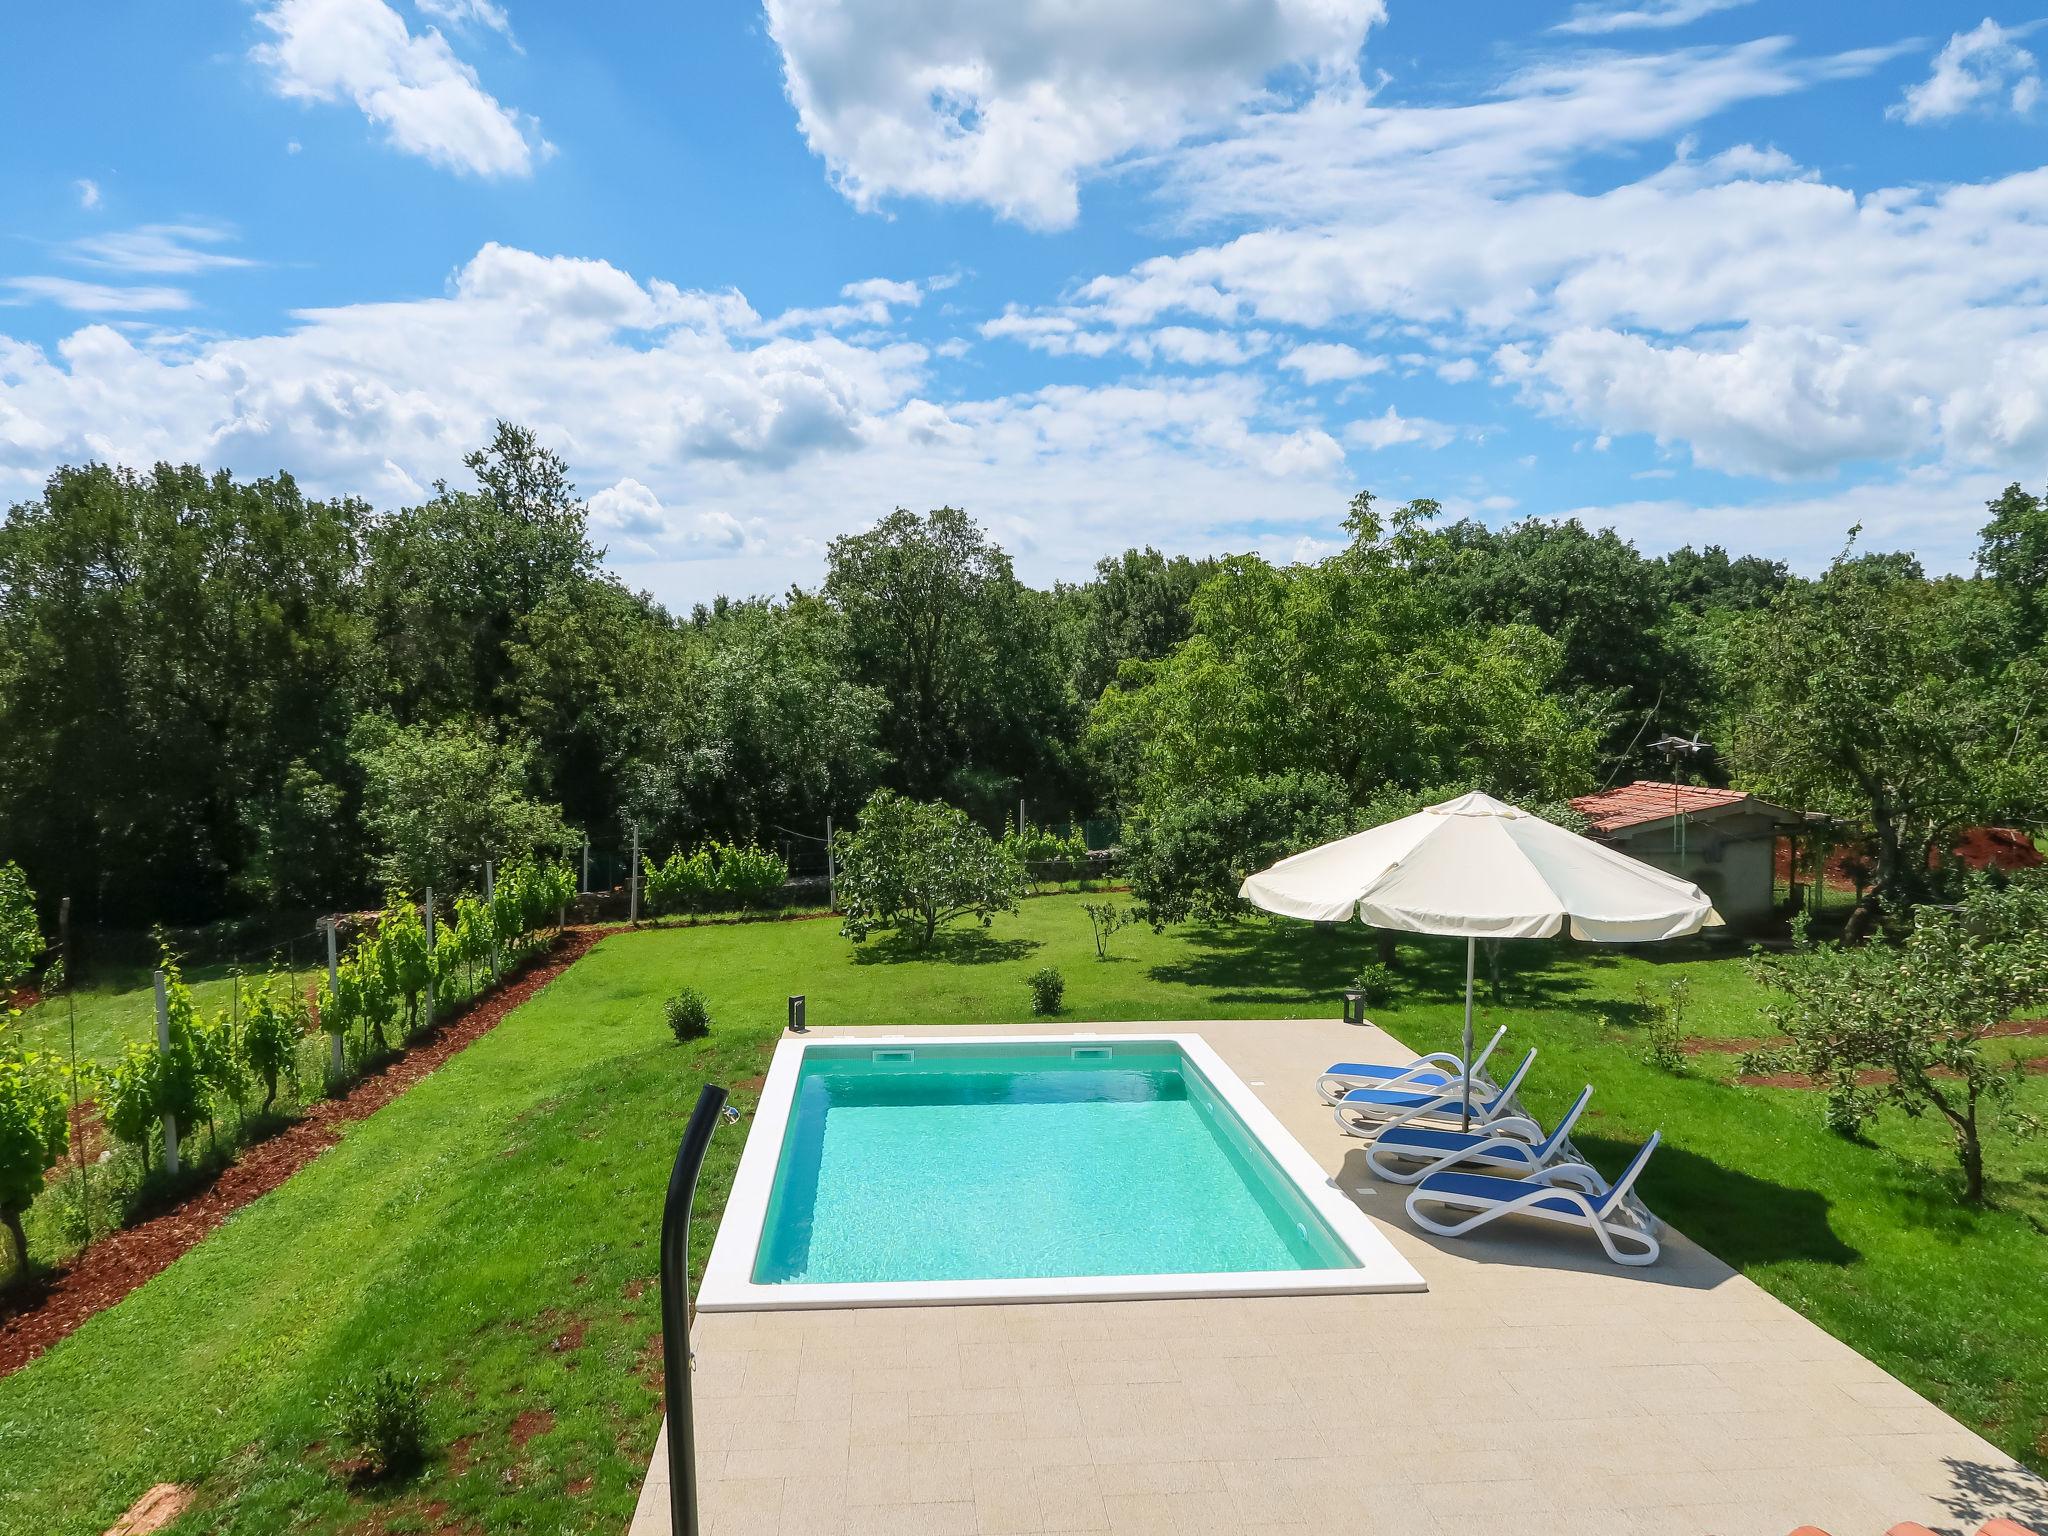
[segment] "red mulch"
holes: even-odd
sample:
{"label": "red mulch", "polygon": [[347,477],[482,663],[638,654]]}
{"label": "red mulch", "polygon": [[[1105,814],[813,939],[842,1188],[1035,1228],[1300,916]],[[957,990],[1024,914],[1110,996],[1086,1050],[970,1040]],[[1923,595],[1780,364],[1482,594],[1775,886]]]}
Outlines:
{"label": "red mulch", "polygon": [[[1821,1086],[1817,1080],[1805,1074],[1785,1073],[1739,1075],[1734,1081],[1742,1085],[1779,1088],[1812,1089]],[[1857,1074],[1856,1081],[1862,1086],[1873,1086],[1891,1081],[1891,1073],[1881,1069],[1864,1069]],[[2022,1059],[2018,1064],[2023,1073],[2033,1076],[2048,1076],[2048,1056]],[[1942,1078],[1955,1077],[1955,1073],[1943,1068],[1934,1068],[1930,1075]]]}
{"label": "red mulch", "polygon": [[275,1189],[340,1138],[339,1126],[374,1113],[490,1030],[588,951],[604,935],[593,930],[571,930],[542,958],[497,991],[439,1024],[432,1034],[353,1085],[343,1096],[311,1104],[303,1117],[269,1139],[245,1149],[209,1183],[171,1208],[97,1242],[68,1263],[0,1294],[0,1378],[25,1365],[95,1315],[160,1273],[239,1209]]}
{"label": "red mulch", "polygon": [[[1759,1038],[1688,1038],[1680,1043],[1680,1050],[1687,1055],[1718,1054],[1741,1054],[1770,1045],[1772,1040]],[[1985,1038],[2023,1038],[2048,1036],[2048,1019],[2007,1022],[1985,1031]]]}

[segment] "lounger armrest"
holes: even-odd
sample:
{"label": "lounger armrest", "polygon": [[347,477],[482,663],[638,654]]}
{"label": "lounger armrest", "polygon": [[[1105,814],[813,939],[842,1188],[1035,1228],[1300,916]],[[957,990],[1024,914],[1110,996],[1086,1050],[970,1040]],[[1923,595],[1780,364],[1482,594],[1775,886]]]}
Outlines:
{"label": "lounger armrest", "polygon": [[1533,1146],[1545,1140],[1545,1132],[1531,1117],[1515,1115],[1498,1117],[1487,1126],[1488,1131],[1495,1139],[1510,1139]]}
{"label": "lounger armrest", "polygon": [[1607,1186],[1597,1171],[1582,1163],[1562,1163],[1539,1171],[1531,1176],[1529,1182],[1577,1190],[1583,1193],[1596,1194],[1604,1193]]}

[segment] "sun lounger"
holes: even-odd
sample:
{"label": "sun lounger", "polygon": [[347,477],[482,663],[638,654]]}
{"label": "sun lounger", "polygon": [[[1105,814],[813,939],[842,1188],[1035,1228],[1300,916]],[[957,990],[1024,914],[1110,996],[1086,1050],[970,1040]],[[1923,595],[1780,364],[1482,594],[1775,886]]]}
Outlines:
{"label": "sun lounger", "polygon": [[[1612,1261],[1626,1265],[1647,1265],[1659,1258],[1660,1246],[1646,1223],[1625,1205],[1625,1198],[1658,1144],[1661,1132],[1652,1134],[1614,1185],[1597,1194],[1599,1174],[1583,1164],[1556,1164],[1523,1180],[1484,1174],[1442,1171],[1431,1174],[1408,1196],[1407,1213],[1424,1229],[1442,1236],[1459,1237],[1505,1215],[1523,1215],[1592,1231]],[[1448,1221],[1426,1213],[1425,1207],[1442,1206],[1464,1214]]]}
{"label": "sun lounger", "polygon": [[1408,1124],[1391,1126],[1381,1131],[1366,1154],[1368,1165],[1381,1179],[1404,1184],[1420,1183],[1433,1173],[1458,1168],[1500,1172],[1519,1178],[1536,1172],[1559,1159],[1570,1132],[1593,1095],[1589,1084],[1547,1137],[1534,1121],[1520,1116],[1501,1117],[1482,1130],[1470,1132]]}
{"label": "sun lounger", "polygon": [[[1317,1089],[1325,1104],[1335,1104],[1345,1093],[1357,1088],[1437,1088],[1454,1081],[1462,1074],[1463,1062],[1456,1052],[1431,1052],[1404,1065],[1346,1062],[1333,1063],[1318,1079]],[[1494,1086],[1483,1070],[1485,1062],[1507,1032],[1503,1026],[1472,1061],[1474,1087],[1490,1093]]]}
{"label": "sun lounger", "polygon": [[[1349,1135],[1373,1137],[1388,1125],[1441,1116],[1462,1118],[1466,1097],[1458,1081],[1436,1086],[1410,1090],[1363,1088],[1350,1091],[1338,1100],[1333,1110],[1338,1124]],[[1514,1094],[1528,1072],[1537,1054],[1532,1047],[1507,1083],[1489,1093],[1475,1088],[1470,1097],[1471,1125],[1484,1127],[1509,1114]]]}

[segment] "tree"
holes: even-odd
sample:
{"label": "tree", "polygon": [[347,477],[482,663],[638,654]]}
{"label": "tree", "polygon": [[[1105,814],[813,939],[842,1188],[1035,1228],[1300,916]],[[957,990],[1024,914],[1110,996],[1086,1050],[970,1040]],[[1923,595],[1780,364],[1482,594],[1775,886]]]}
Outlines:
{"label": "tree", "polygon": [[364,778],[363,823],[376,850],[377,875],[388,888],[454,890],[478,877],[482,863],[536,850],[560,850],[575,842],[557,807],[528,797],[529,755],[522,745],[495,742],[480,728],[451,720],[437,727],[400,727],[380,715],[358,720],[352,746]]}
{"label": "tree", "polygon": [[943,507],[923,517],[899,508],[868,532],[832,541],[824,595],[845,614],[854,677],[882,698],[881,742],[889,760],[888,781],[915,796],[947,795],[982,800],[993,811],[1020,780],[1057,793],[1069,793],[1078,769],[1068,758],[1078,713],[1055,640],[1053,601],[1017,582],[1008,556],[962,511]]}
{"label": "tree", "polygon": [[842,932],[858,943],[877,927],[893,926],[920,949],[928,948],[941,924],[972,915],[986,927],[996,911],[1015,911],[1025,881],[1020,865],[960,810],[940,803],[917,802],[886,789],[876,791],[862,810],[857,830],[839,836],[837,890],[845,915]]}
{"label": "tree", "polygon": [[1354,503],[1351,547],[1321,563],[1279,569],[1254,556],[1229,557],[1193,596],[1193,633],[1163,660],[1126,665],[1124,678],[1106,688],[1090,722],[1088,740],[1126,808],[1157,814],[1180,794],[1210,794],[1232,781],[1269,775],[1328,774],[1356,801],[1389,785],[1416,786],[1468,779],[1508,798],[1549,799],[1590,787],[1602,719],[1595,701],[1559,682],[1564,655],[1557,641],[1525,625],[1475,627],[1462,622],[1437,586],[1412,579],[1407,564],[1429,505],[1410,506],[1385,525],[1364,495]]}
{"label": "tree", "polygon": [[1910,558],[1843,554],[1817,582],[1792,584],[1768,609],[1743,616],[1731,632],[1722,664],[1725,716],[1717,734],[1742,786],[1804,809],[1827,812],[1872,831],[1873,883],[1852,922],[1852,933],[1867,933],[1883,904],[1915,900],[1926,878],[1927,853],[1963,826],[1986,821],[2031,823],[2044,811],[2043,717],[2048,705],[2040,661],[2020,652],[2005,603],[1983,582],[1926,581]]}
{"label": "tree", "polygon": [[1750,1056],[1744,1070],[1796,1070],[1826,1087],[1831,1124],[1850,1130],[1886,1102],[1914,1117],[1933,1111],[1948,1123],[1963,1176],[1963,1200],[1975,1204],[1984,1198],[1983,1118],[1987,1110],[2001,1111],[2016,1133],[2039,1129],[2017,1109],[2017,1065],[1988,1056],[1984,1043],[1994,1028],[2048,1001],[2048,882],[2036,876],[2016,880],[2007,890],[1979,881],[1951,912],[1922,908],[1909,935],[1896,944],[1880,936],[1866,946],[1806,945],[1788,956],[1759,956],[1753,963],[1760,978],[1784,998],[1764,1011],[1785,1037],[1783,1043]]}
{"label": "tree", "polygon": [[1084,616],[1073,666],[1074,688],[1080,699],[1092,702],[1117,675],[1123,662],[1132,660],[1147,661],[1163,658],[1192,632],[1192,594],[1219,565],[1214,559],[1193,560],[1186,556],[1167,557],[1149,546],[1099,560],[1093,581],[1071,591]]}
{"label": "tree", "polygon": [[1195,790],[1163,800],[1157,808],[1131,821],[1125,836],[1125,866],[1134,896],[1155,928],[1190,919],[1229,920],[1248,910],[1236,893],[1247,875],[1276,861],[1352,830],[1346,786],[1329,775],[1305,772],[1255,775],[1234,779],[1207,792]]}
{"label": "tree", "polygon": [[148,476],[100,465],[58,470],[38,499],[12,507],[0,535],[0,725],[10,750],[0,758],[0,844],[16,854],[40,888],[77,895],[83,921],[211,917],[235,896],[237,879],[296,762],[333,781],[346,769],[339,742],[352,708],[347,687],[361,637],[354,614],[357,552],[367,510],[357,501],[309,501],[288,475],[250,481],[161,463]]}
{"label": "tree", "polygon": [[1987,506],[1993,516],[1981,533],[1976,568],[2006,595],[2018,611],[2021,645],[2038,647],[2048,635],[2048,497],[2031,495],[2015,482]]}
{"label": "tree", "polygon": [[826,815],[853,811],[875,786],[883,765],[879,726],[886,707],[881,692],[854,680],[844,615],[814,596],[793,593],[783,602],[730,603],[702,614],[672,645],[657,683],[643,751],[632,772],[628,805],[641,824],[643,846],[693,843],[711,835],[743,840],[769,840],[778,825],[820,830]]}

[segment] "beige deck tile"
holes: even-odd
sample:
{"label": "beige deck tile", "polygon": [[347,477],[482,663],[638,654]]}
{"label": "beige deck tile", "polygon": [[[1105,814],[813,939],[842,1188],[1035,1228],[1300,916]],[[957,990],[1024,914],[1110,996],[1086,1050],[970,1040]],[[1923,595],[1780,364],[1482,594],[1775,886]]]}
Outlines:
{"label": "beige deck tile", "polygon": [[[1434,1239],[1408,1226],[1399,1189],[1377,1184],[1305,1086],[1326,1061],[1400,1046],[1335,1022],[1231,1022],[1196,1025],[1284,1122],[1430,1282],[1426,1295],[1252,1298],[707,1314],[696,1325],[700,1503],[714,1536],[933,1536],[1070,1529],[1180,1536],[1339,1529],[1352,1536],[1781,1536],[1800,1523],[1874,1533],[1905,1517],[1953,1531],[2005,1513],[2048,1529],[2048,1482],[2031,1476],[1879,1369],[1675,1233],[1652,1271],[1619,1271],[1567,1235],[1515,1229],[1472,1243]],[[658,1451],[632,1536],[666,1536],[666,1489]]]}

